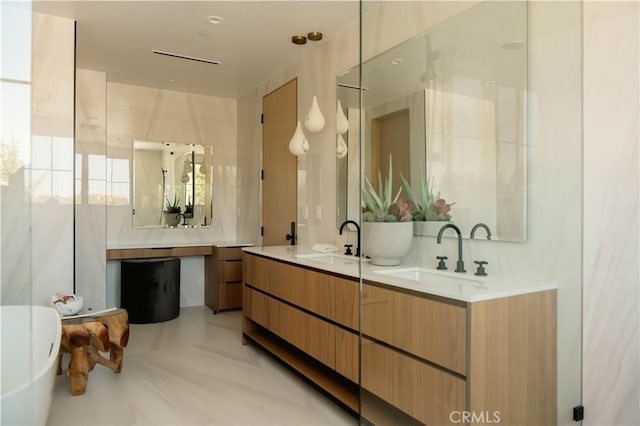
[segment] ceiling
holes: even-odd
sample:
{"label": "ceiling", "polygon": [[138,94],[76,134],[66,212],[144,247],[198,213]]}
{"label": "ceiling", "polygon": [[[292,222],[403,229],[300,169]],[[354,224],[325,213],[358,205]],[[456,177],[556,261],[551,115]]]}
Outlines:
{"label": "ceiling", "polygon": [[[77,20],[77,68],[106,71],[108,81],[230,98],[239,98],[266,80],[269,76],[311,52],[314,46],[324,42],[342,28],[359,18],[359,2],[355,0],[331,1],[244,1],[54,1],[46,0],[33,2],[33,11]],[[291,36],[306,33],[320,30],[324,35],[323,40],[298,46],[291,43]],[[218,61],[220,66],[154,54],[153,49]],[[209,23],[206,18],[213,15],[223,17],[223,22],[216,25]]]}

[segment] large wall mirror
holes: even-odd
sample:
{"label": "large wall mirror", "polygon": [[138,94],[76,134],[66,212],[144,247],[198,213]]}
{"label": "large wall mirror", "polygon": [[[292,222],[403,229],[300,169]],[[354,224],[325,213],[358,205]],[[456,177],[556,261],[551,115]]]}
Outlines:
{"label": "large wall mirror", "polygon": [[[337,98],[349,124],[349,131],[337,137],[338,222],[358,218],[360,210],[357,188],[358,166],[375,183],[379,169],[384,175],[388,168],[389,154],[393,159],[395,188],[401,186],[400,172],[407,178],[416,193],[419,189],[421,167],[447,202],[452,203],[451,219],[467,235],[475,223],[484,223],[490,227],[494,239],[505,241],[527,241],[527,2],[487,2],[474,7],[403,43],[363,63],[361,84],[356,67],[337,76]],[[358,136],[351,131],[360,125],[360,108],[362,112],[362,164],[358,165]]]}
{"label": "large wall mirror", "polygon": [[135,228],[148,228],[167,227],[172,228],[209,226],[211,222],[212,206],[212,147],[199,145],[135,140],[133,146],[133,222]]}

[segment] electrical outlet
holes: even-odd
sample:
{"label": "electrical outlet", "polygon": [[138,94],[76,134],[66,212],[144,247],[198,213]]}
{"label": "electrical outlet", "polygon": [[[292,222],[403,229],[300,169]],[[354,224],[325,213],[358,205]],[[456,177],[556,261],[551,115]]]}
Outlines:
{"label": "electrical outlet", "polygon": [[316,205],[315,208],[315,217],[318,221],[319,220],[322,218],[322,210],[321,205]]}
{"label": "electrical outlet", "polygon": [[303,206],[302,211],[302,219],[304,220],[308,220],[309,210],[308,206]]}

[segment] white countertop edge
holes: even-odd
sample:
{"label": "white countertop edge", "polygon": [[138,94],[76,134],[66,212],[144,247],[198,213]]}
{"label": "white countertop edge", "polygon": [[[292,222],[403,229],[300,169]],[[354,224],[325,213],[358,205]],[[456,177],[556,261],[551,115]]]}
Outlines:
{"label": "white countertop edge", "polygon": [[173,248],[190,247],[245,247],[252,246],[252,243],[228,241],[223,241],[221,242],[214,242],[208,243],[200,242],[188,243],[190,242],[170,243],[172,242],[164,243],[131,243],[116,245],[107,245],[106,250],[118,250],[141,249],[154,249],[152,248],[160,249],[165,248],[169,249]]}
{"label": "white countertop edge", "polygon": [[[526,281],[521,281],[520,285],[511,287],[504,280],[491,277],[490,283],[498,287],[494,290],[484,293],[478,293],[472,288],[467,288],[473,294],[461,294],[451,291],[442,290],[437,288],[446,278],[433,278],[438,285],[417,282],[409,279],[381,275],[365,269],[373,267],[363,262],[361,274],[358,258],[354,258],[354,263],[346,265],[345,264],[331,265],[296,257],[296,255],[314,254],[322,255],[322,253],[314,252],[307,247],[295,246],[253,246],[243,248],[243,251],[315,269],[334,273],[357,279],[361,276],[363,280],[429,295],[437,296],[469,303],[478,302],[557,289],[559,287],[554,283],[546,283]],[[411,265],[402,265],[397,268],[411,267]]]}

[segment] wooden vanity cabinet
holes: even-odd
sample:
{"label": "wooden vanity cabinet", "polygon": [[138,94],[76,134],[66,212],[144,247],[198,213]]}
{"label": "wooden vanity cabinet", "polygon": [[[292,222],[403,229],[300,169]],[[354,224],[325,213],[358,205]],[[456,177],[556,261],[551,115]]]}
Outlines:
{"label": "wooden vanity cabinet", "polygon": [[242,307],[242,252],[240,246],[213,247],[212,256],[205,256],[205,304],[216,313],[223,310],[238,309]]}
{"label": "wooden vanity cabinet", "polygon": [[[394,288],[371,282],[364,282],[362,299],[362,389],[381,401],[378,405],[389,404],[425,424],[456,424],[462,419],[456,413],[468,412],[476,416],[474,424],[495,423],[525,425],[552,425],[556,423],[556,291],[552,290],[468,303]],[[376,418],[377,413],[388,409],[363,404],[362,416],[373,423],[386,423],[384,419]]]}
{"label": "wooden vanity cabinet", "polygon": [[453,424],[466,423],[461,416],[474,416],[472,424],[554,425],[557,420],[556,394],[556,290],[549,290],[469,303],[364,280],[362,287],[362,337],[360,337],[360,283],[354,279],[245,252],[244,269],[243,341],[256,343],[287,364],[372,424]]}
{"label": "wooden vanity cabinet", "polygon": [[246,253],[244,260],[243,341],[256,343],[297,371],[354,412],[358,412],[359,348],[358,324],[359,318],[359,284],[356,280]]}

